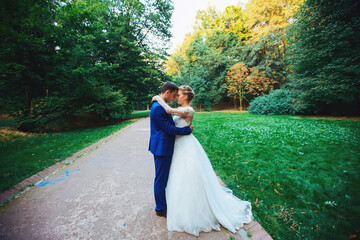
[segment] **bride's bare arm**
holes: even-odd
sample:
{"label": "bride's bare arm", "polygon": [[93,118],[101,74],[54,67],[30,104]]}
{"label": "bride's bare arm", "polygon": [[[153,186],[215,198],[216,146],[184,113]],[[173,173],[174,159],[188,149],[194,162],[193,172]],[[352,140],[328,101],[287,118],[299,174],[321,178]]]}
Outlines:
{"label": "bride's bare arm", "polygon": [[181,110],[176,108],[172,108],[159,96],[154,96],[152,99],[152,101],[157,101],[165,110],[168,114],[171,114],[183,117],[184,118],[185,118],[189,115],[189,111],[187,110]]}

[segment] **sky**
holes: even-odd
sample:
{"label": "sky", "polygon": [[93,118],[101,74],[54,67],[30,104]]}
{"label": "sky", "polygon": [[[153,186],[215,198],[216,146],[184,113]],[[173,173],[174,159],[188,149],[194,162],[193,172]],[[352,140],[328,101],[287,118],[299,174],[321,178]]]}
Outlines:
{"label": "sky", "polygon": [[171,31],[173,36],[170,40],[172,46],[167,52],[171,54],[173,53],[176,47],[182,43],[186,34],[192,32],[193,26],[195,23],[195,17],[198,10],[206,10],[208,7],[210,5],[216,8],[217,11],[224,11],[226,7],[232,5],[236,5],[240,2],[242,4],[247,2],[249,0],[173,0],[174,5],[174,9],[172,17],[172,26]]}

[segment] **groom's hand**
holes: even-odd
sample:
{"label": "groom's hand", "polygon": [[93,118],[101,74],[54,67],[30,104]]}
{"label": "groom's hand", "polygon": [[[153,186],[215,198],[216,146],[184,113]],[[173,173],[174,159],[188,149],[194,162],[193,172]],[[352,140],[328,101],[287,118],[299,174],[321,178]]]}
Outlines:
{"label": "groom's hand", "polygon": [[193,125],[188,126],[191,128],[191,132],[192,132],[194,128]]}

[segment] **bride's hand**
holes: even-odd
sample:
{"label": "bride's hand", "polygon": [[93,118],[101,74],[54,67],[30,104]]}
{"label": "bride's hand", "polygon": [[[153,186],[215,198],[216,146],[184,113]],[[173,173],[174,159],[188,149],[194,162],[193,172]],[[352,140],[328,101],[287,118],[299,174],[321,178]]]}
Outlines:
{"label": "bride's hand", "polygon": [[194,128],[193,125],[188,126],[191,128],[191,132],[192,132]]}

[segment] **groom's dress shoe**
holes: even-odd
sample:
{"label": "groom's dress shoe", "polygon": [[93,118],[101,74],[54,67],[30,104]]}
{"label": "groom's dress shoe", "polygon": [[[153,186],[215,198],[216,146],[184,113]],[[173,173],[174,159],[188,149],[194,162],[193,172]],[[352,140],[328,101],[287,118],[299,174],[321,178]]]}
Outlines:
{"label": "groom's dress shoe", "polygon": [[161,211],[156,212],[156,215],[161,217],[165,217],[166,219],[167,211],[166,209]]}

